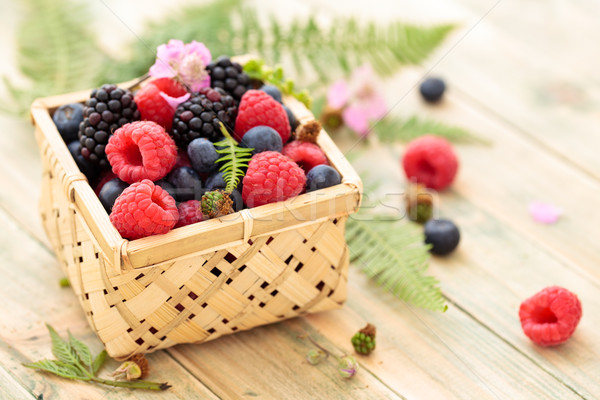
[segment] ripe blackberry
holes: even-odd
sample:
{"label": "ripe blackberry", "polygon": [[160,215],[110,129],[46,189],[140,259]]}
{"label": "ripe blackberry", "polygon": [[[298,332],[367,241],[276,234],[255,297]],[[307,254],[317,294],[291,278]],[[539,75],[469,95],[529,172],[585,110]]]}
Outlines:
{"label": "ripe blackberry", "polygon": [[243,68],[239,63],[233,62],[226,56],[221,56],[214,62],[210,63],[207,67],[209,71],[211,79],[211,86],[214,88],[221,88],[233,96],[236,101],[239,101],[244,93],[249,89],[250,84],[250,80],[247,74],[243,72]]}
{"label": "ripe blackberry", "polygon": [[106,156],[105,149],[109,138],[117,129],[126,124],[140,119],[140,114],[131,92],[113,85],[105,84],[101,88],[93,90],[84,108],[84,119],[79,126],[79,139],[81,146],[81,155],[92,163],[106,169],[110,167]]}
{"label": "ripe blackberry", "polygon": [[200,92],[178,106],[174,116],[171,135],[180,147],[185,147],[193,140],[200,137],[206,138],[214,142],[220,140],[221,134],[219,122],[223,122],[229,128],[233,130],[237,113],[237,108],[232,96],[228,94],[222,89],[202,88]]}

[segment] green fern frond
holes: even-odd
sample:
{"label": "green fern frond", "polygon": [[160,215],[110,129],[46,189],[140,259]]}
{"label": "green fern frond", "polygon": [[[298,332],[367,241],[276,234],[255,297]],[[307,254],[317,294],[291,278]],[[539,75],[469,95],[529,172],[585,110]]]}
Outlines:
{"label": "green fern frond", "polygon": [[275,86],[284,94],[290,95],[294,97],[304,104],[307,108],[311,108],[312,100],[307,90],[304,90],[299,92],[295,91],[295,84],[293,80],[284,78],[283,69],[279,64],[273,68],[266,66],[264,60],[260,59],[252,59],[244,64],[243,68],[250,78],[262,81]]}
{"label": "green fern frond", "polygon": [[433,277],[425,275],[428,264],[429,256],[428,248],[424,243],[423,233],[417,226],[410,223],[387,220],[379,216],[373,216],[359,212],[359,214],[348,219],[346,227],[346,239],[350,249],[351,259],[364,273],[393,294],[403,300],[416,306],[436,311],[445,311],[447,307],[442,293],[438,286],[438,281]]}
{"label": "green fern frond", "polygon": [[223,174],[223,178],[226,184],[225,192],[231,193],[239,184],[241,179],[245,174],[245,171],[252,156],[253,148],[243,148],[238,146],[238,142],[231,136],[223,124],[221,122],[221,131],[225,137],[223,140],[215,143],[214,144],[217,149],[217,153],[224,155],[216,161],[219,163],[224,162],[220,169]]}
{"label": "green fern frond", "polygon": [[387,116],[373,125],[372,129],[381,142],[392,142],[397,141],[404,142],[408,142],[425,134],[434,134],[445,138],[452,142],[469,143],[477,143],[488,144],[488,141],[473,134],[467,130],[461,127],[450,125],[436,121],[415,116],[405,119],[398,118],[393,116]]}
{"label": "green fern frond", "polygon": [[10,103],[1,105],[3,109],[22,115],[26,114],[32,101],[37,97],[63,93],[84,89],[92,86],[99,68],[105,56],[96,44],[95,38],[88,29],[89,23],[89,16],[84,4],[68,0],[26,0],[22,2],[26,7],[26,15],[19,28],[17,35],[17,59],[19,70],[30,82],[27,88],[16,87],[4,78],[4,82],[11,99]]}

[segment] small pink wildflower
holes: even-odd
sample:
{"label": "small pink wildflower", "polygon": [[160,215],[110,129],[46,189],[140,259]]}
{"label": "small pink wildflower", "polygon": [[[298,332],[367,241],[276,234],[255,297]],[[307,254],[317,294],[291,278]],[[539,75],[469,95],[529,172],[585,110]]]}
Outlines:
{"label": "small pink wildflower", "polygon": [[210,77],[205,67],[211,62],[212,57],[210,52],[203,43],[193,41],[185,45],[181,40],[172,40],[157,47],[157,58],[155,64],[151,67],[149,72],[152,77],[160,78],[163,77],[176,78],[183,84],[187,86],[193,91],[197,91],[202,88],[210,86]]}

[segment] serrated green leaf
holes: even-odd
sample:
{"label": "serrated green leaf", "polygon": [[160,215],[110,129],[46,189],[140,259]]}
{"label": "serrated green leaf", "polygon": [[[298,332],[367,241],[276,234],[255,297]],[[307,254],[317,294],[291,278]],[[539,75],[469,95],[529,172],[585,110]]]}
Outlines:
{"label": "serrated green leaf", "polygon": [[71,347],[76,353],[78,356],[80,361],[86,366],[90,367],[93,361],[91,352],[87,345],[77,339],[72,335],[70,331],[68,332],[69,338],[69,343]]}
{"label": "serrated green leaf", "polygon": [[107,353],[106,350],[102,350],[96,357],[93,362],[92,365],[92,371],[95,376],[102,367],[107,357]]}
{"label": "serrated green leaf", "polygon": [[77,354],[70,344],[61,338],[54,328],[48,324],[46,324],[48,331],[49,331],[52,343],[52,352],[56,358],[60,361],[64,363],[77,365],[79,362],[79,358]]}
{"label": "serrated green leaf", "polygon": [[58,376],[65,378],[74,379],[80,379],[87,380],[88,378],[80,369],[73,365],[57,360],[48,360],[46,359],[31,363],[23,364],[25,367],[39,370],[51,373]]}

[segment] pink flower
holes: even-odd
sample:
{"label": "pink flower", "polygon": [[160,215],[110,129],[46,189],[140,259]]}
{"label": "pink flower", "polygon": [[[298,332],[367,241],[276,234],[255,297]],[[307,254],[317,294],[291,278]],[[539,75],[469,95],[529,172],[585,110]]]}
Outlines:
{"label": "pink flower", "polygon": [[191,93],[186,93],[185,95],[178,97],[174,97],[170,96],[164,92],[161,91],[159,94],[168,104],[172,109],[174,112],[180,103],[181,104],[186,101],[191,97]]}
{"label": "pink flower", "polygon": [[537,222],[545,224],[552,224],[556,223],[562,214],[563,211],[551,204],[540,202],[532,202],[529,206],[529,211],[534,220]]}
{"label": "pink flower", "polygon": [[187,86],[193,91],[197,91],[202,88],[210,86],[210,77],[205,67],[211,62],[212,57],[210,52],[203,43],[193,41],[185,45],[182,41],[173,39],[168,42],[157,47],[157,58],[155,64],[151,67],[149,72],[151,76],[157,78],[166,77],[178,79],[183,84]]}
{"label": "pink flower", "polygon": [[369,132],[371,124],[384,117],[387,112],[387,107],[384,97],[376,90],[376,81],[374,72],[370,66],[365,65],[358,68],[353,72],[349,83],[342,80],[336,82],[330,86],[327,96],[327,102],[329,107],[342,110],[342,117],[345,124],[352,130],[362,136],[366,136]]}

